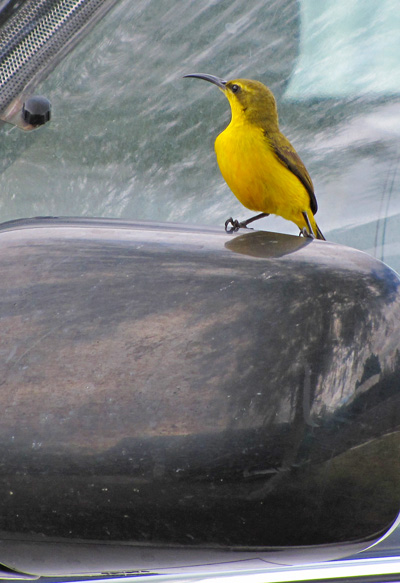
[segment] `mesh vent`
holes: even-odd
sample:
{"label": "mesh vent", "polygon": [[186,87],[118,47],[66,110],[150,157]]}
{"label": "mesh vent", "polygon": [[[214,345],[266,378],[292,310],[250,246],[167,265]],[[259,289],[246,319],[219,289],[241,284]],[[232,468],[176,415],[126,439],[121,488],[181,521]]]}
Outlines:
{"label": "mesh vent", "polygon": [[94,24],[117,0],[28,0],[22,6],[3,26],[0,30],[0,112],[4,111],[8,104],[32,82],[37,81],[44,76],[44,72],[57,63],[78,41],[83,32],[87,31],[88,26]]}

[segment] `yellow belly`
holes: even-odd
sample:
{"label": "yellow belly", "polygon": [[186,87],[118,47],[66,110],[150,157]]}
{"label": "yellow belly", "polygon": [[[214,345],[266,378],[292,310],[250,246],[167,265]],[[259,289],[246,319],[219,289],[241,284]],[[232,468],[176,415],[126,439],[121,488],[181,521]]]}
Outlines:
{"label": "yellow belly", "polygon": [[286,219],[295,222],[301,229],[306,225],[301,213],[306,210],[311,220],[310,201],[308,193],[298,178],[280,162],[270,147],[264,135],[263,130],[249,124],[234,127],[231,123],[217,138],[215,144],[215,149],[220,170],[229,187],[243,205],[253,211],[279,215]]}

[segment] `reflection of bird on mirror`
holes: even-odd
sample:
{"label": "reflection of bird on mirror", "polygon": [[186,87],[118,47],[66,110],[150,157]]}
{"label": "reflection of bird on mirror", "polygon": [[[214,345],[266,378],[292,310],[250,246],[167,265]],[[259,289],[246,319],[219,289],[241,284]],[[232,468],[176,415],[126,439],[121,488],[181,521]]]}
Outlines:
{"label": "reflection of bird on mirror", "polygon": [[313,238],[325,239],[313,218],[318,208],[311,179],[304,165],[292,145],[280,131],[276,103],[272,92],[260,82],[244,79],[226,81],[212,75],[202,74],[190,74],[184,76],[203,79],[216,85],[224,92],[230,103],[232,115],[230,125],[216,138],[215,147],[218,164],[222,174],[229,187],[244,206],[261,214],[241,222],[229,218],[225,224],[226,231],[232,232],[245,227],[253,221],[271,214],[278,215],[295,223],[303,235]]}
{"label": "reflection of bird on mirror", "polygon": [[254,231],[234,237],[229,237],[225,243],[224,247],[235,253],[246,255],[250,257],[254,257],[274,259],[295,253],[306,248],[312,242],[312,238],[295,237],[281,233],[274,233],[267,231]]}

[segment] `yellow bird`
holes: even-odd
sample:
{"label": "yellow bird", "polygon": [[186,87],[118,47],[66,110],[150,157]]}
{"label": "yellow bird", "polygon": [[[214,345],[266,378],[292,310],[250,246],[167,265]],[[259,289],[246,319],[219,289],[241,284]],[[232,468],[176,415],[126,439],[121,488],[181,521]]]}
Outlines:
{"label": "yellow bird", "polygon": [[220,171],[231,190],[242,204],[249,209],[261,213],[245,221],[240,222],[231,218],[226,221],[225,228],[230,232],[243,228],[253,221],[271,214],[278,215],[296,224],[303,235],[314,238],[325,239],[315,221],[314,217],[318,208],[312,181],[302,161],[289,141],[280,131],[276,101],[270,89],[258,81],[243,79],[227,81],[212,75],[204,74],[189,74],[184,77],[194,77],[211,82],[222,90],[230,103],[232,116],[229,125],[215,140],[215,150]]}

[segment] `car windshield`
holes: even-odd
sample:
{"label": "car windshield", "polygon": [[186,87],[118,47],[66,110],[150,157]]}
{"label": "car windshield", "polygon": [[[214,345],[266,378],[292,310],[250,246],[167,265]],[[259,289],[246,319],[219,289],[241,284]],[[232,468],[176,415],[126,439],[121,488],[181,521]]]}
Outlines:
{"label": "car windshield", "polygon": [[[50,99],[52,106],[52,122],[30,133],[5,123],[1,129],[1,172],[0,221],[36,216],[112,217],[121,219],[178,222],[222,227],[229,216],[244,219],[253,215],[236,200],[221,176],[214,154],[214,140],[230,120],[229,104],[216,86],[182,76],[188,73],[208,73],[228,79],[241,78],[257,79],[269,86],[276,96],[282,130],[296,149],[312,177],[319,205],[318,224],[328,240],[360,248],[400,271],[399,222],[399,148],[400,120],[399,12],[396,0],[367,1],[259,0],[192,0],[184,2],[173,0],[120,0],[34,90]],[[298,234],[295,224],[270,216],[259,223],[256,228]]]}

